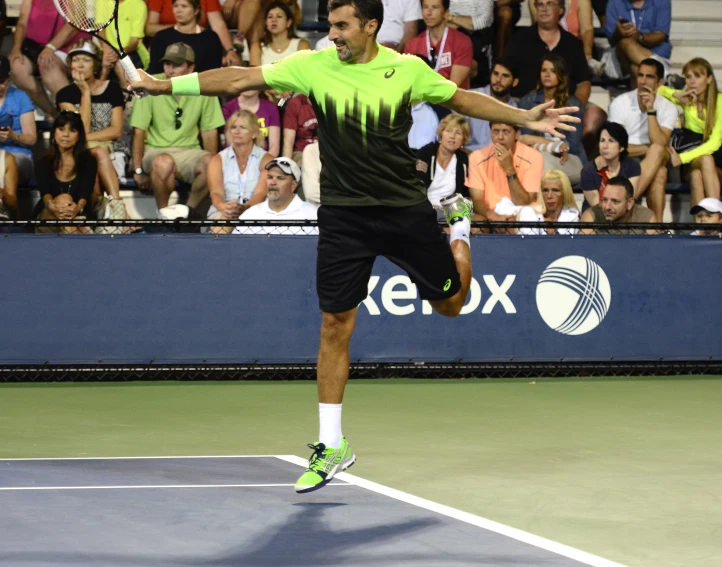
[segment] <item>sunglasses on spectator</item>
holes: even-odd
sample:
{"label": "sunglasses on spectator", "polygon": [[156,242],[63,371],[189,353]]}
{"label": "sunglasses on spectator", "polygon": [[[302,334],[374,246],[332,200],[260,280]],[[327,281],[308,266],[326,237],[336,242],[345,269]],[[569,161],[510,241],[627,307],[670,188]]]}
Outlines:
{"label": "sunglasses on spectator", "polygon": [[59,114],[64,115],[78,115],[80,114],[79,111],[73,111],[65,109],[59,112]]}
{"label": "sunglasses on spectator", "polygon": [[543,10],[552,9],[552,7],[558,7],[559,5],[560,4],[554,2],[550,2],[544,3],[537,2],[533,4],[537,10]]}
{"label": "sunglasses on spectator", "polygon": [[182,116],[183,112],[181,108],[177,108],[175,111],[175,128],[176,130],[180,129],[181,125],[181,123],[180,119]]}
{"label": "sunglasses on spectator", "polygon": [[437,51],[435,47],[431,46],[429,52],[429,60],[431,64],[431,66],[435,68],[437,62],[438,54],[437,56]]}

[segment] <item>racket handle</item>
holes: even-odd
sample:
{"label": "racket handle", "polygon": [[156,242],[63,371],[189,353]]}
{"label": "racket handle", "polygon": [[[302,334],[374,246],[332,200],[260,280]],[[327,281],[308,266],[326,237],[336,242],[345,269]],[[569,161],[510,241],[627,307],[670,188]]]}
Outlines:
{"label": "racket handle", "polygon": [[137,81],[141,79],[138,72],[130,57],[127,55],[119,60],[121,65],[131,81]]}

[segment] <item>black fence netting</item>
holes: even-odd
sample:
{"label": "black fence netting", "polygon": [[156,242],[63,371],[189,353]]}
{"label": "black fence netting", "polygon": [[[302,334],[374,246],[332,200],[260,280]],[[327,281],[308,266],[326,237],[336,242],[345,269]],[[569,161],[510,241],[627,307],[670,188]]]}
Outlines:
{"label": "black fence netting", "polygon": [[[586,362],[509,362],[487,363],[351,363],[350,379],[379,379],[402,378],[433,379],[510,378],[552,377],[569,378],[704,375],[722,375],[722,361]],[[312,364],[271,364],[167,365],[163,364],[135,365],[109,365],[68,365],[0,366],[0,382],[10,383],[29,382],[100,382],[163,381],[220,381],[265,380],[283,381],[316,379],[316,366]]]}
{"label": "black fence netting", "polygon": [[[0,220],[0,234],[64,234],[125,235],[195,233],[216,236],[260,235],[265,236],[283,235],[288,236],[313,236],[318,234],[317,221],[240,220],[196,220],[184,219],[168,220],[26,220],[22,221]],[[697,236],[722,238],[722,224],[680,223],[573,223],[498,221],[472,222],[472,236],[482,236],[490,234],[512,235],[521,237],[546,235],[563,236],[635,235],[666,236]]]}

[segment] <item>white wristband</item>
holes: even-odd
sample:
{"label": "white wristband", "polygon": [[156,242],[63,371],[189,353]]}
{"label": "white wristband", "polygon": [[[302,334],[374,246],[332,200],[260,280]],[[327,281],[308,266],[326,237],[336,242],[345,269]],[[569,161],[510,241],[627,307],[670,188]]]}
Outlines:
{"label": "white wristband", "polygon": [[53,45],[54,44],[48,43],[45,47],[49,49],[53,52],[57,51],[58,48]]}

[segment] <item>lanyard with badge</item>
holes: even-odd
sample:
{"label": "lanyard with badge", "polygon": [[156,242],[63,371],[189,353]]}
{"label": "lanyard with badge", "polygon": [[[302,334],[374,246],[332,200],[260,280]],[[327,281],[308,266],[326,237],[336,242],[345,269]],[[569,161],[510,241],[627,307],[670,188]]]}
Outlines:
{"label": "lanyard with badge", "polygon": [[630,10],[631,20],[634,26],[641,32],[641,28],[643,23],[644,17],[646,13],[645,6],[643,6],[639,9],[640,13],[640,18],[638,26],[637,24],[634,7]]}
{"label": "lanyard with badge", "polygon": [[430,35],[427,29],[426,37],[427,57],[434,67],[435,72],[439,72],[442,56],[444,52],[445,42],[446,42],[449,29],[450,28],[446,27],[440,44],[438,53],[432,54],[432,48],[430,42]]}

